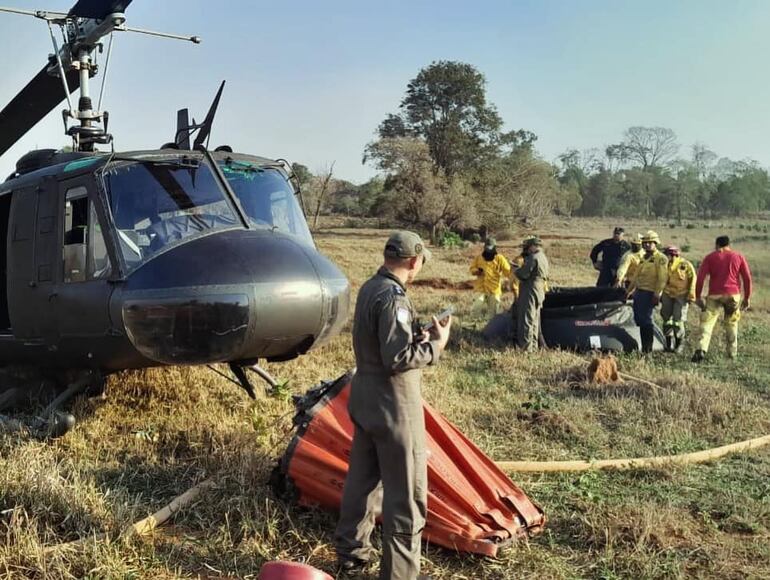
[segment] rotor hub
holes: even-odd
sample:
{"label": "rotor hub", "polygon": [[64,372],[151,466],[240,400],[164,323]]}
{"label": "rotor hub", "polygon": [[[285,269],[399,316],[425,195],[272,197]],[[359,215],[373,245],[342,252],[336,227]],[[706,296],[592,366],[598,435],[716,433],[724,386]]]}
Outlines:
{"label": "rotor hub", "polygon": [[[14,8],[0,8],[0,12],[31,16],[47,22],[54,50],[46,67],[0,112],[0,156],[61,102],[59,87],[63,88],[68,107],[63,113],[65,134],[73,138],[73,150],[88,152],[93,151],[95,143],[110,144],[113,138],[107,131],[108,113],[101,108],[111,51],[114,32],[132,32],[199,43],[201,38],[194,36],[183,36],[127,27],[125,13],[132,0],[78,0],[68,12],[37,10],[33,11]],[[103,48],[101,42],[104,37],[110,37],[98,99],[92,99],[90,81],[98,72],[97,58]],[[81,93],[76,105],[70,95],[79,88]],[[61,38],[57,39],[54,28],[59,29]],[[78,126],[69,126],[74,121]]]}

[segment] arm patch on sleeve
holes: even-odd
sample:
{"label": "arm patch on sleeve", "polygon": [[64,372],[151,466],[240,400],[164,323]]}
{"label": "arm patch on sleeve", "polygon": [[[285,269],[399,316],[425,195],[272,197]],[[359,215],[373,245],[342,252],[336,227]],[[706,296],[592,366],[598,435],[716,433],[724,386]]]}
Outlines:
{"label": "arm patch on sleeve", "polygon": [[404,324],[408,324],[410,316],[409,309],[402,307],[398,307],[396,315],[398,322]]}

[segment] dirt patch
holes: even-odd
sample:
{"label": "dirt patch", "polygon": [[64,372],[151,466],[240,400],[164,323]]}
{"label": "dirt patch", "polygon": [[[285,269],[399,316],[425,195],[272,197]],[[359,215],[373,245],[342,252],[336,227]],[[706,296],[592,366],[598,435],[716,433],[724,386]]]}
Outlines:
{"label": "dirt patch", "polygon": [[469,280],[458,282],[453,282],[445,278],[428,278],[424,279],[418,279],[411,282],[411,285],[415,287],[426,287],[441,290],[472,290],[474,287],[473,281]]}
{"label": "dirt patch", "polygon": [[572,390],[580,389],[594,385],[613,385],[621,382],[618,370],[617,360],[611,356],[594,357],[587,367],[582,365],[572,367],[556,373],[555,380],[558,382],[566,382]]}
{"label": "dirt patch", "polygon": [[586,377],[589,382],[596,384],[613,384],[619,381],[618,367],[616,359],[611,356],[606,357],[599,357],[593,358],[587,369]]}

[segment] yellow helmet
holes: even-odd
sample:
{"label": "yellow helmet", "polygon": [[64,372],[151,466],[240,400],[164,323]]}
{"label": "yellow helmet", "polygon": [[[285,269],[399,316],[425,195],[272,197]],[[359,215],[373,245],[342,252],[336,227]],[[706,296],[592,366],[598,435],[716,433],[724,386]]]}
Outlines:
{"label": "yellow helmet", "polygon": [[643,236],[641,233],[637,233],[630,241],[631,244],[636,245],[641,245],[642,243]]}
{"label": "yellow helmet", "polygon": [[653,230],[649,230],[643,235],[641,240],[643,243],[648,242],[653,242],[659,245],[660,243],[660,238],[658,234]]}

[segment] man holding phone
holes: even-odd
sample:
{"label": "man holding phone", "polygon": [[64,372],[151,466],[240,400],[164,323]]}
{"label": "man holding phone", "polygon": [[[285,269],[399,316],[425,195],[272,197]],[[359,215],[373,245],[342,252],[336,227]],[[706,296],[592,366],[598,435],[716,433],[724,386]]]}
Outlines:
{"label": "man holding phone", "polygon": [[334,539],[341,572],[357,575],[372,556],[371,534],[381,505],[382,515],[383,549],[379,578],[384,579],[417,579],[420,567],[421,536],[427,511],[427,464],[423,407],[421,392],[421,368],[436,364],[448,341],[451,324],[451,315],[442,320],[433,318],[431,329],[416,337],[413,333],[414,310],[406,294],[406,287],[417,275],[431,254],[418,235],[407,231],[392,233],[385,245],[383,267],[361,287],[356,304],[353,331],[353,340],[357,369],[353,378],[348,408],[354,425],[354,434],[339,520]]}

